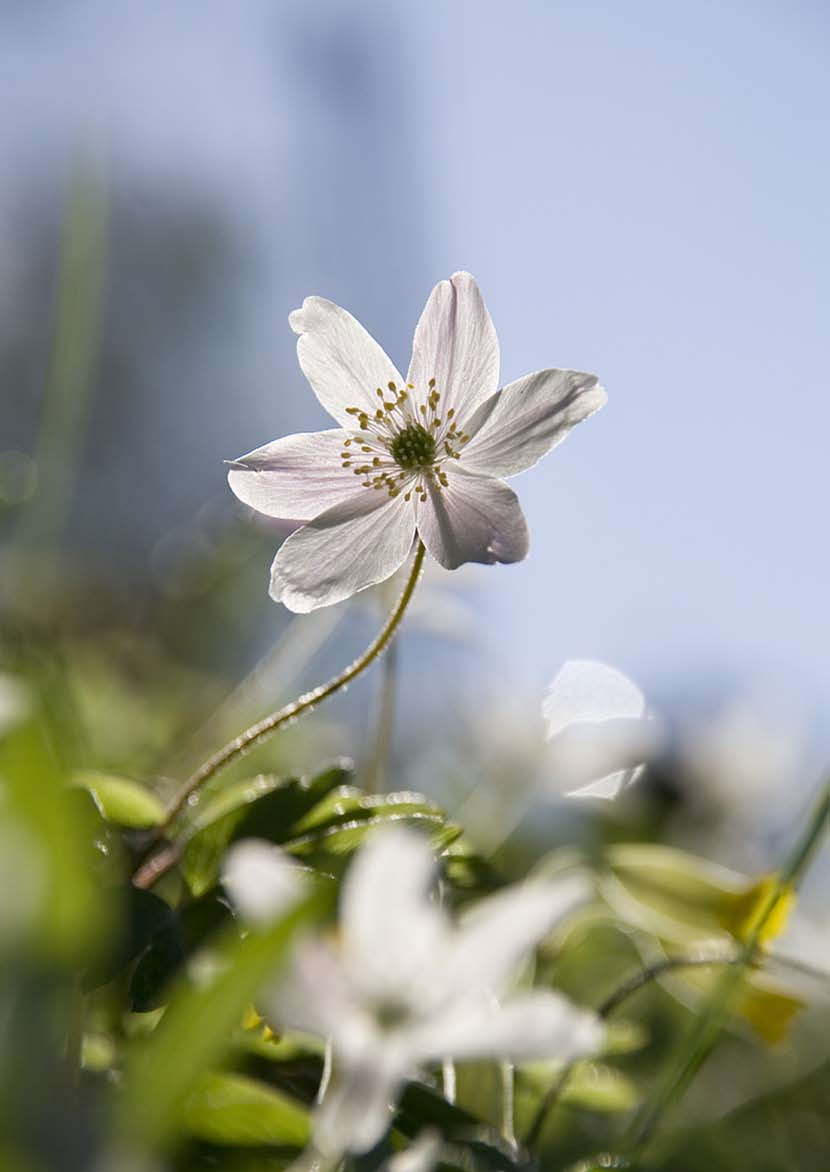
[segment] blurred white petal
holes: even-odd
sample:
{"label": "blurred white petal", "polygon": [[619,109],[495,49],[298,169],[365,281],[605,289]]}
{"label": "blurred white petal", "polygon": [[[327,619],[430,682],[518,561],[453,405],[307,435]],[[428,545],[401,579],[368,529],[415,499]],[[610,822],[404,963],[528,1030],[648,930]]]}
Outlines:
{"label": "blurred white petal", "polygon": [[546,1058],[559,1058],[566,1061],[596,1052],[603,1045],[605,1030],[600,1020],[594,1013],[579,1008],[562,995],[546,990],[536,990],[515,996],[503,1006],[485,997],[469,997],[460,1002],[442,1018],[436,1018],[415,1035],[413,1041],[426,1056],[438,1061],[444,1054],[462,1061],[471,1061],[496,1057],[516,1061]]}
{"label": "blurred white petal", "polygon": [[648,712],[645,698],[636,684],[618,670],[600,662],[575,660],[565,663],[550,685],[543,702],[542,712],[550,742],[549,761],[552,786],[569,796],[612,798],[638,777],[642,766],[659,748],[662,742],[662,726]]}
{"label": "blurred white petal", "polygon": [[427,898],[435,878],[436,865],[433,854],[424,838],[413,831],[394,826],[384,828],[371,836],[352,862],[343,885],[341,899],[341,916],[344,961],[349,967],[354,979],[370,996],[383,1000],[384,991],[391,991],[396,999],[417,1004],[419,999],[427,995],[429,980],[446,946],[449,927],[443,912]]}
{"label": "blurred white petal", "polygon": [[298,901],[303,891],[302,875],[298,868],[279,848],[264,840],[247,839],[233,845],[225,855],[221,875],[222,884],[243,918],[257,925],[264,926],[280,918]]}
{"label": "blurred white petal", "polygon": [[406,1057],[393,1041],[390,1045],[369,1029],[351,1028],[347,1042],[341,1033],[341,1045],[335,1053],[335,1065],[333,1078],[324,1098],[314,1114],[314,1141],[324,1154],[337,1158],[346,1152],[363,1153],[376,1145],[388,1129],[392,1116],[392,1109],[407,1071]]}
{"label": "blurred white petal", "polygon": [[463,918],[456,933],[447,966],[448,980],[461,997],[465,991],[483,987],[496,993],[501,990],[540,941],[563,919],[589,898],[591,889],[581,877],[574,877],[553,881],[533,880],[507,888],[483,900]]}

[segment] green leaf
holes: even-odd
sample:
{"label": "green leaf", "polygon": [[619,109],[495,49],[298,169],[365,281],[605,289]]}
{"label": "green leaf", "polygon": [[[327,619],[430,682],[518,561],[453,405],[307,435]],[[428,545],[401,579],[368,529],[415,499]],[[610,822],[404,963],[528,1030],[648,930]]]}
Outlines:
{"label": "green leaf", "polygon": [[582,1062],[577,1065],[562,1093],[561,1101],[570,1106],[599,1113],[617,1113],[630,1111],[641,1101],[642,1095],[636,1084],[620,1071],[607,1065],[593,1062]]}
{"label": "green leaf", "polygon": [[461,835],[461,829],[448,823],[443,810],[421,794],[407,791],[380,795],[367,795],[355,787],[349,786],[333,790],[304,817],[295,829],[302,832],[284,840],[284,848],[307,863],[325,871],[339,871],[343,862],[360,846],[369,832],[379,826],[399,822],[422,828],[428,833],[433,850],[443,851]]}
{"label": "green leaf", "polygon": [[[617,1113],[632,1110],[641,1100],[641,1094],[635,1083],[617,1069],[601,1063],[586,1061],[575,1064],[560,1095],[560,1101],[570,1106],[599,1113]],[[561,1062],[545,1061],[521,1065],[518,1074],[519,1085],[531,1089],[541,1096],[561,1077],[563,1067]]]}
{"label": "green leaf", "polygon": [[259,837],[281,845],[293,833],[298,822],[306,815],[332,790],[343,783],[351,775],[345,764],[337,764],[311,778],[283,778],[270,775],[263,775],[234,784],[212,798],[197,810],[195,820],[185,832],[185,846],[182,863],[182,871],[193,893],[199,897],[216,884],[223,853],[232,842],[248,837]]}
{"label": "green leaf", "polygon": [[44,728],[33,722],[13,727],[0,742],[0,792],[2,796],[2,817],[0,821],[0,848],[7,874],[14,874],[14,899],[6,898],[6,914],[0,918],[0,944],[81,967],[93,963],[105,944],[113,927],[114,911],[110,891],[100,885],[100,874],[94,864],[95,848],[90,839],[90,809],[80,809],[55,760],[54,750]]}
{"label": "green leaf", "polygon": [[109,938],[110,952],[85,974],[82,987],[87,991],[108,983],[131,962],[144,955],[161,941],[164,948],[174,951],[177,959],[182,955],[180,932],[176,912],[163,900],[153,893],[128,884],[113,891],[114,899],[121,912],[120,933],[112,933]]}
{"label": "green leaf", "polygon": [[[608,901],[623,918],[663,938],[681,943],[727,934],[742,940],[752,924],[760,903],[765,901],[771,882],[770,876],[749,877],[687,852],[656,844],[616,844],[608,848],[606,856],[610,871],[603,889]],[[780,930],[784,923],[779,916],[764,939]]]}
{"label": "green leaf", "polygon": [[193,1137],[216,1144],[234,1146],[251,1146],[255,1145],[303,1147],[308,1143],[310,1132],[308,1113],[300,1104],[268,1085],[239,1074],[212,1072],[202,1076],[184,1102],[180,1120],[183,1129]]}
{"label": "green leaf", "polygon": [[449,1102],[435,1091],[420,1083],[408,1083],[403,1093],[395,1121],[395,1128],[410,1139],[415,1139],[424,1127],[436,1128],[447,1142],[467,1147],[476,1166],[501,1172],[513,1172],[516,1166],[511,1149],[496,1130],[484,1124],[473,1115]]}
{"label": "green leaf", "polygon": [[644,1023],[624,1020],[607,1021],[605,1025],[606,1033],[603,1054],[607,1056],[623,1055],[641,1050],[648,1044],[650,1036],[649,1030]]}
{"label": "green leaf", "polygon": [[118,1124],[125,1141],[144,1147],[162,1145],[173,1136],[184,1104],[205,1071],[221,1057],[248,1006],[254,1002],[264,983],[278,972],[298,931],[323,915],[329,901],[318,894],[307,899],[275,925],[262,932],[251,932],[240,941],[230,925],[206,958],[200,980],[194,985],[182,979],[155,1031],[149,1037],[135,1039],[128,1055],[123,1091],[119,1101]]}
{"label": "green leaf", "polygon": [[72,782],[90,793],[101,815],[107,822],[134,829],[148,829],[162,824],[165,818],[165,808],[157,796],[138,782],[121,777],[90,771],[83,771],[72,774]]}

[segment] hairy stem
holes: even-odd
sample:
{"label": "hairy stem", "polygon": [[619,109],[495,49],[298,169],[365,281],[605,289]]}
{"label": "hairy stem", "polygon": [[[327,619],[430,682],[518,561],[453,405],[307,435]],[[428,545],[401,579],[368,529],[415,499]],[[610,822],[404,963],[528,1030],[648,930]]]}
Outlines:
{"label": "hairy stem", "polygon": [[[408,579],[398,600],[382,629],[363,654],[328,682],[313,689],[250,727],[211,756],[182,784],[167,808],[164,820],[157,832],[159,838],[170,829],[185,806],[207,781],[282,727],[294,721],[348,685],[377,659],[389,645],[402,620],[413,594],[422,569],[425,553],[423,542],[419,540]],[[177,862],[178,853],[172,845],[140,867],[132,881],[136,887],[149,888]]]}

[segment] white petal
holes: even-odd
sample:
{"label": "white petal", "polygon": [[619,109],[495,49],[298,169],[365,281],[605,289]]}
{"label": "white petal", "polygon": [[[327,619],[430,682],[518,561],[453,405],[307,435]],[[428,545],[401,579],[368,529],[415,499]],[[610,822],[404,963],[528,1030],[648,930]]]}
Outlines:
{"label": "white petal", "polygon": [[548,755],[548,766],[552,783],[558,792],[563,792],[572,797],[614,798],[624,788],[635,781],[645,763],[659,748],[661,738],[658,722],[648,717],[578,723],[567,727],[552,740]]}
{"label": "white petal", "polygon": [[361,1017],[362,1012],[338,955],[327,941],[313,938],[301,940],[295,949],[287,970],[261,999],[267,1019],[272,1022],[324,1037],[330,1036]]}
{"label": "white petal", "polygon": [[326,510],[342,502],[355,493],[356,477],[352,469],[342,467],[341,452],[346,451],[343,444],[348,435],[339,428],[328,431],[298,434],[282,438],[265,445],[232,462],[228,477],[229,487],[243,503],[268,516],[297,523],[307,522]]}
{"label": "white petal", "polygon": [[404,561],[412,545],[415,527],[412,507],[401,495],[391,499],[387,492],[359,487],[356,495],[316,517],[284,542],[272,564],[270,596],[299,614],[338,602],[365,588],[388,578]]}
{"label": "white petal", "polygon": [[289,325],[299,336],[297,349],[300,366],[322,405],[342,426],[353,426],[354,418],[345,409],[351,406],[374,413],[379,403],[377,389],[385,390],[391,380],[400,388],[404,385],[401,375],[380,346],[352,315],[331,301],[316,296],[306,298],[301,308],[292,312],[289,317]]}
{"label": "white petal", "polygon": [[455,569],[467,562],[477,562],[486,564],[518,562],[527,556],[529,541],[527,524],[515,493],[505,483],[493,478],[471,474],[454,464],[447,467],[449,485],[440,491],[429,484],[426,503],[418,503],[417,523],[419,532],[430,554],[446,569]]}
{"label": "white petal", "polygon": [[335,1157],[347,1152],[362,1153],[374,1147],[386,1132],[391,1121],[391,1106],[397,1099],[408,1065],[394,1038],[385,1039],[374,1031],[358,1029],[356,1023],[345,1046],[334,1045],[334,1073],[332,1082],[314,1117],[314,1142],[324,1154]]}
{"label": "white petal", "polygon": [[434,287],[416,328],[407,382],[415,386],[415,397],[422,400],[429,392],[428,382],[435,378],[435,388],[440,395],[439,415],[445,416],[447,409],[454,408],[461,429],[467,428],[465,422],[479,405],[497,389],[499,370],[499,347],[495,330],[475,280],[469,273],[459,272]]}
{"label": "white petal", "polygon": [[646,709],[645,697],[637,685],[617,669],[598,661],[582,660],[570,660],[565,663],[549,686],[543,702],[542,712],[547,726],[547,734],[550,739],[572,723],[644,716]]}
{"label": "white petal", "polygon": [[441,910],[427,899],[437,870],[434,857],[425,840],[413,831],[398,827],[380,829],[368,839],[351,864],[342,890],[340,915],[343,937],[344,958],[350,965],[351,976],[369,999],[389,998],[417,1009],[427,995],[433,971],[446,947],[448,925]]}
{"label": "white petal", "polygon": [[621,672],[605,664],[593,661],[568,661],[550,685],[543,704],[543,714],[551,744],[549,761],[552,780],[558,790],[570,796],[612,798],[637,778],[646,759],[658,751],[662,740],[662,727],[648,714],[645,698],[639,688]]}
{"label": "white petal", "polygon": [[474,416],[465,422],[464,428],[472,437],[461,457],[466,468],[495,476],[511,476],[532,466],[553,447],[563,440],[571,428],[604,405],[608,397],[594,375],[568,370],[548,369],[523,377],[498,391],[479,407]]}
{"label": "white petal", "polygon": [[481,987],[497,994],[516,973],[517,968],[553,927],[589,897],[590,890],[582,878],[574,877],[556,880],[533,880],[510,887],[481,901],[461,922],[456,937],[452,956],[447,968],[447,979],[452,985],[456,997],[462,1001],[467,992]]}
{"label": "white petal", "polygon": [[282,916],[301,897],[303,886],[302,873],[283,851],[269,842],[258,839],[247,839],[233,845],[225,856],[222,867],[222,885],[244,918],[256,924],[266,925]]}
{"label": "white petal", "polygon": [[517,1061],[556,1057],[568,1061],[597,1051],[603,1044],[605,1030],[597,1016],[576,1006],[563,996],[552,991],[536,990],[515,998],[501,1006],[491,999],[470,998],[460,1003],[446,1016],[435,1019],[419,1031],[413,1043],[418,1045],[425,1056],[437,1061],[445,1056],[464,1061],[491,1058],[503,1058]]}

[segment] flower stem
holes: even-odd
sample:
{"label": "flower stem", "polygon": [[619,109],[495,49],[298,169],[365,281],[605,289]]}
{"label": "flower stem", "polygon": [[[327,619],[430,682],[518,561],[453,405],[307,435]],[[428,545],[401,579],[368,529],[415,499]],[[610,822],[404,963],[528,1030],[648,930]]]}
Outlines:
{"label": "flower stem", "polygon": [[367,772],[366,792],[374,794],[383,792],[385,787],[385,775],[388,767],[394,730],[398,650],[397,645],[393,643],[385,657],[381,666],[382,675],[379,684],[379,709],[372,753]]}
{"label": "flower stem", "polygon": [[806,870],[830,820],[830,784],[825,783],[821,794],[805,827],[784,863],[742,946],[734,964],[724,974],[697,1020],[679,1056],[658,1087],[653,1099],[636,1118],[629,1134],[630,1146],[635,1156],[642,1155],[663,1113],[682,1096],[697,1072],[706,1060],[716,1044],[746,970],[754,964],[762,945],[765,930],[780,903],[796,885]]}
{"label": "flower stem", "polygon": [[[382,629],[363,654],[328,682],[313,689],[251,726],[211,756],[183,783],[172,799],[157,833],[159,838],[169,830],[185,806],[204,784],[237,759],[282,727],[290,723],[345,687],[374,662],[386,649],[397,631],[411,599],[421,572],[426,551],[423,542],[419,540],[407,581],[396,604]],[[163,851],[140,867],[132,881],[136,887],[149,888],[176,863],[178,854],[174,847]]]}

